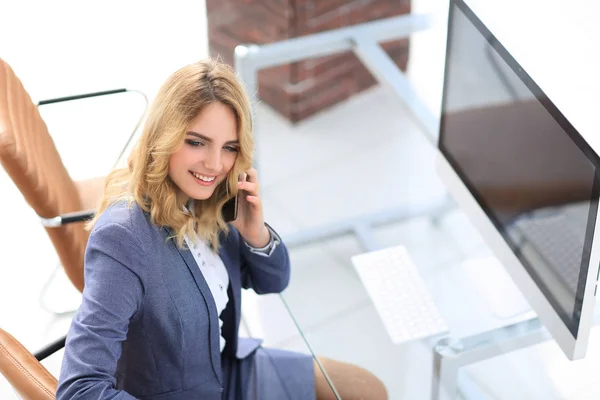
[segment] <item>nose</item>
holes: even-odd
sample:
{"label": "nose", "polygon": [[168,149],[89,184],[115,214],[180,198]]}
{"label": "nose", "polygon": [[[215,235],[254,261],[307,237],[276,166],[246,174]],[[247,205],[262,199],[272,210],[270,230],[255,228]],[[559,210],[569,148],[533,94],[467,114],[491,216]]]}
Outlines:
{"label": "nose", "polygon": [[216,148],[217,149],[212,149],[206,153],[206,156],[204,160],[204,165],[206,169],[213,173],[217,173],[220,172],[221,166],[221,160],[220,162],[221,154],[220,149]]}

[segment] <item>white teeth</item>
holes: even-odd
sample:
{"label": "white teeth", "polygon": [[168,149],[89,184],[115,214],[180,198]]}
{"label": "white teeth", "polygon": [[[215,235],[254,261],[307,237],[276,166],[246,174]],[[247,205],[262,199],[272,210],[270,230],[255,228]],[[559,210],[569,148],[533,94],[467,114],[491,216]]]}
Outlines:
{"label": "white teeth", "polygon": [[214,177],[209,177],[197,174],[197,173],[192,172],[192,173],[196,178],[206,182],[211,182],[216,178]]}

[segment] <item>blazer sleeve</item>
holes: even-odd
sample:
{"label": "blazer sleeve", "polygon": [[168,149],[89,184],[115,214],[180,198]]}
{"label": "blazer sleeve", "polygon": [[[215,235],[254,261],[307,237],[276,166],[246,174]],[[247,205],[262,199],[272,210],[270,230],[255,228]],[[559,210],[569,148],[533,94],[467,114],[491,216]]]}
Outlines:
{"label": "blazer sleeve", "polygon": [[120,224],[112,223],[100,227],[92,232],[86,249],[84,275],[85,283],[82,302],[74,317],[68,333],[56,397],[58,399],[136,399],[129,394],[116,389],[115,373],[122,348],[122,343],[126,338],[130,321],[141,308],[144,292],[142,281],[136,271],[140,271],[140,263],[144,260],[141,242],[126,228]]}
{"label": "blazer sleeve", "polygon": [[[245,289],[252,288],[257,294],[277,293],[281,292],[287,287],[290,277],[290,261],[288,251],[282,240],[277,235],[279,242],[273,251],[270,255],[260,254],[254,252],[245,243],[240,234],[239,243],[241,255],[241,263],[242,285]],[[271,234],[278,234],[269,226]]]}

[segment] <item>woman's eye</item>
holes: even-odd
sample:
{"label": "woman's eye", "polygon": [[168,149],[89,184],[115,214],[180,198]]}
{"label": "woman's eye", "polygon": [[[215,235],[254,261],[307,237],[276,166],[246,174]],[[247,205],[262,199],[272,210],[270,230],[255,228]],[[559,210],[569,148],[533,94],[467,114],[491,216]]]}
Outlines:
{"label": "woman's eye", "polygon": [[202,142],[199,141],[189,140],[190,139],[186,140],[186,143],[194,147],[196,147],[204,145]]}
{"label": "woman's eye", "polygon": [[225,149],[230,152],[237,152],[240,150],[236,147],[232,146],[225,146]]}

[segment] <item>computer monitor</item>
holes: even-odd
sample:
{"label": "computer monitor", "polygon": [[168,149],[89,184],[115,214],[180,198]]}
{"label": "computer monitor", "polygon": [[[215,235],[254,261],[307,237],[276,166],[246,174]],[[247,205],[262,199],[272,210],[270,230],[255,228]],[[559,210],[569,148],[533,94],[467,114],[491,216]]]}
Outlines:
{"label": "computer monitor", "polygon": [[598,220],[599,173],[600,159],[573,126],[518,63],[462,0],[451,0],[450,4],[444,84],[436,169],[451,194],[481,233],[483,238],[509,273],[544,325],[569,359],[584,358],[593,319],[596,286],[600,260],[600,236]]}

